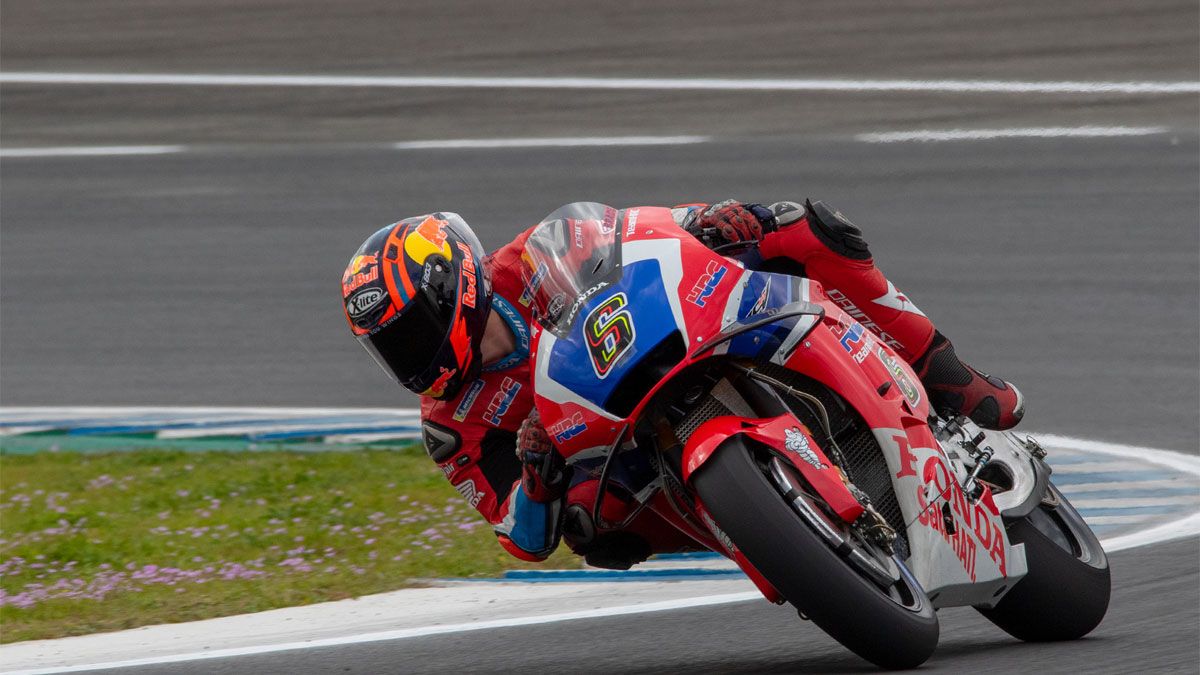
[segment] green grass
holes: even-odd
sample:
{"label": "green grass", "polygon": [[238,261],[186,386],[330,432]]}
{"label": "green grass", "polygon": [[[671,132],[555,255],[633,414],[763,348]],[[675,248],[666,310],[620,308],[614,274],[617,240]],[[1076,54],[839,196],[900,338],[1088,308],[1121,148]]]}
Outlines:
{"label": "green grass", "polygon": [[[461,499],[423,452],[408,449],[310,453],[276,451],[239,453],[148,450],[106,454],[42,453],[0,458],[0,642],[55,637],[244,613],[394,590],[431,577],[494,576],[503,570],[530,567],[503,552],[486,522]],[[559,568],[579,565],[563,548],[548,563]]]}

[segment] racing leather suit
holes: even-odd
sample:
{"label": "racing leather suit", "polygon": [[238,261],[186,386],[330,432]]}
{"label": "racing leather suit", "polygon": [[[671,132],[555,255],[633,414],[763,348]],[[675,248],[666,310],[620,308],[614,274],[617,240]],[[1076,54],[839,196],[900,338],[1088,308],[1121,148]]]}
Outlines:
{"label": "racing leather suit", "polygon": [[[514,352],[488,368],[453,400],[422,399],[423,438],[427,451],[461,495],[491,523],[502,547],[524,561],[542,561],[556,548],[564,526],[568,545],[594,565],[625,569],[656,552],[686,549],[699,546],[677,531],[668,531],[638,517],[621,532],[595,533],[587,515],[585,523],[570,516],[589,512],[596,494],[597,480],[575,478],[564,499],[542,504],[530,498],[521,487],[521,465],[514,453],[518,428],[534,407],[528,356],[531,337],[532,299],[522,286],[521,255],[530,229],[483,260],[492,282],[493,306],[517,338]],[[780,202],[772,206],[779,229],[763,236],[756,253],[738,258],[747,267],[809,276],[822,283],[832,299],[911,362],[927,350],[936,332],[928,319],[876,269],[859,230],[823,205]],[[606,497],[602,514],[608,522],[621,522],[629,509],[620,500]],[[705,205],[693,204],[672,209],[677,223],[686,227]]]}

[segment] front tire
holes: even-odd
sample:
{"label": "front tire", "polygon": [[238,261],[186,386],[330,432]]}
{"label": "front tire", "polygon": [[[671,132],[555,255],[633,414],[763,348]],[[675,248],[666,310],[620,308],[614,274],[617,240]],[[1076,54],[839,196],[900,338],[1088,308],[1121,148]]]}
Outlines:
{"label": "front tire", "polygon": [[1105,616],[1110,599],[1111,581],[1107,558],[1097,538],[1074,508],[1054,485],[1050,485],[1049,495],[1057,501],[1057,506],[1041,505],[1029,515],[1010,523],[1008,533],[1011,541],[1025,544],[1028,572],[992,609],[977,608],[983,616],[1014,637],[1031,642],[1078,640],[1093,630]]}
{"label": "front tire", "polygon": [[732,437],[690,479],[706,510],[747,559],[790,603],[841,644],[868,661],[888,669],[914,668],[928,659],[936,647],[940,633],[937,615],[921,587],[904,570],[909,606],[905,606],[856,571],[810,528],[770,481],[742,437]]}

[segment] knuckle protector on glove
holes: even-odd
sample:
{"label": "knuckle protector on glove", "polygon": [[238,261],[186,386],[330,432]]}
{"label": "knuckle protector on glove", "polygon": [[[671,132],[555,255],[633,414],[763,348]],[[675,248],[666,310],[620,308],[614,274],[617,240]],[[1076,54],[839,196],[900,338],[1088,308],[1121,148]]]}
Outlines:
{"label": "knuckle protector on glove", "polygon": [[806,201],[805,206],[809,214],[809,221],[812,232],[820,241],[837,254],[852,260],[869,260],[872,256],[860,229],[843,216],[840,211],[834,211],[820,201],[814,202]]}

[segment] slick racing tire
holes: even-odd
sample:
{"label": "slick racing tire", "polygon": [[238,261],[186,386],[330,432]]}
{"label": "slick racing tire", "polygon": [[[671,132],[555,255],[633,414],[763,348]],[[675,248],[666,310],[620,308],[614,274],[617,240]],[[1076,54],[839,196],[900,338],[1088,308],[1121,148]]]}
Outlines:
{"label": "slick racing tire", "polygon": [[861,657],[883,668],[898,669],[915,667],[926,661],[936,648],[940,629],[935,611],[919,585],[904,571],[906,602],[899,602],[855,569],[811,529],[777,489],[747,443],[735,436],[725,442],[691,479],[703,505],[720,529],[783,597],[837,641]]}
{"label": "slick racing tire", "polygon": [[1051,484],[1048,493],[1054,505],[1044,503],[1027,516],[1011,522],[1007,528],[1011,542],[1024,544],[1029,572],[991,609],[977,608],[985,617],[1012,636],[1025,641],[1038,642],[1075,640],[1088,634],[1102,621],[1108,608],[1111,586],[1110,571],[1106,555],[1096,537],[1067,499]]}

